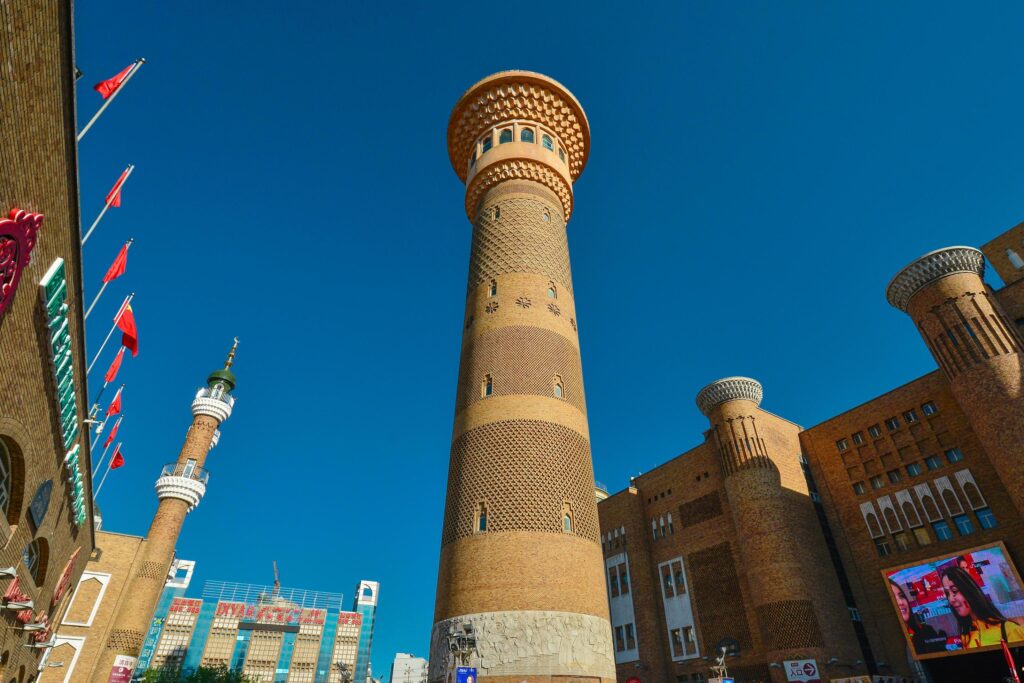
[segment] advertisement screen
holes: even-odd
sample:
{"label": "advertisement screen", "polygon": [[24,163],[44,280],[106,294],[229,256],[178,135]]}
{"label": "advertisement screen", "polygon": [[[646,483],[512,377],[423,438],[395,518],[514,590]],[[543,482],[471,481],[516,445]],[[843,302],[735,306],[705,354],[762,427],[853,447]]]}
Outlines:
{"label": "advertisement screen", "polygon": [[1002,543],[944,556],[911,565],[883,571],[897,616],[901,620],[910,648],[918,660],[999,648],[1002,638],[1012,645],[1024,643],[1024,593],[1020,576]]}

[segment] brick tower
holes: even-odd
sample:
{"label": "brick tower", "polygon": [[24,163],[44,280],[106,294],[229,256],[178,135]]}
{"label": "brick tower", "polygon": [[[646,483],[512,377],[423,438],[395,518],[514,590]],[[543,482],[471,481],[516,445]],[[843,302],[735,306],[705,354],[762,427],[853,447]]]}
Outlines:
{"label": "brick tower", "polygon": [[566,231],[573,203],[572,185],[587,161],[590,129],[581,106],[565,87],[544,75],[522,71],[506,71],[489,76],[471,87],[456,104],[448,125],[448,149],[455,172],[466,184],[465,209],[473,227],[468,287],[430,658],[430,681],[447,681],[456,662],[475,665],[482,680],[512,683],[563,680],[613,681],[615,676],[571,276]]}
{"label": "brick tower", "polygon": [[237,384],[231,369],[238,342],[236,338],[223,369],[212,372],[207,379],[207,386],[198,391],[191,405],[193,419],[177,461],[164,467],[156,483],[158,508],[122,594],[123,598],[114,615],[105,648],[98,658],[91,679],[95,683],[107,683],[117,655],[139,656],[175,552],[175,548],[186,515],[197,506],[205,493],[208,475],[203,466],[210,449],[215,446],[219,437],[218,427],[231,415],[234,399],[230,394]]}
{"label": "brick tower", "polygon": [[1021,337],[983,281],[985,264],[982,252],[970,247],[950,247],[926,254],[905,267],[889,284],[886,295],[889,303],[909,315],[949,383],[951,391],[970,423],[1020,513],[1024,514],[1024,447],[1024,361]]}

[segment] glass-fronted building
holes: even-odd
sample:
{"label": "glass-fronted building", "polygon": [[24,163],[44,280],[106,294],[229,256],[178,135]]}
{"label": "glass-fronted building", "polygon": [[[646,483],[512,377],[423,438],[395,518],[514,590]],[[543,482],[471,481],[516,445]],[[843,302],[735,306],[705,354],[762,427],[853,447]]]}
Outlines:
{"label": "glass-fronted building", "polygon": [[357,586],[353,609],[361,618],[361,626],[358,643],[358,652],[355,664],[355,683],[370,683],[369,673],[373,634],[379,589],[379,582],[363,580]]}
{"label": "glass-fronted building", "polygon": [[[200,598],[187,598],[181,586],[172,587],[169,579],[147,638],[135,675],[140,678],[146,669],[167,667],[189,671],[201,667],[226,667],[242,673],[252,680],[268,683],[352,683],[366,679],[357,672],[364,653],[368,664],[377,587],[377,582],[361,582],[372,587],[372,603],[369,610],[342,611],[343,596],[339,593],[218,581],[206,581]],[[369,622],[368,637],[364,638],[366,619],[367,614]]]}

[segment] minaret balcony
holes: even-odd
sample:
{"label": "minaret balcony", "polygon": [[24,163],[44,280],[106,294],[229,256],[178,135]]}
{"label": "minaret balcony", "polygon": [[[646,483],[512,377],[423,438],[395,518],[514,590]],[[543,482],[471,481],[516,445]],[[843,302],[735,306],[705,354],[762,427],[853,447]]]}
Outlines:
{"label": "minaret balcony", "polygon": [[164,466],[155,486],[159,499],[172,498],[182,500],[189,504],[189,511],[194,509],[205,494],[209,475],[208,471],[195,465],[193,461],[184,463],[172,463]]}
{"label": "minaret balcony", "polygon": [[221,387],[205,387],[198,390],[192,404],[192,410],[193,416],[204,415],[212,417],[222,423],[230,417],[235,399]]}

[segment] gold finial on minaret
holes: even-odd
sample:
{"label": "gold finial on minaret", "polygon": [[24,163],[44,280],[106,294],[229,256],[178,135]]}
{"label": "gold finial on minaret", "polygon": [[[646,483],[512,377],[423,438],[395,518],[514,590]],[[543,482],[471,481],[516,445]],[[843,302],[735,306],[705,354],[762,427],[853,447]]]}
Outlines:
{"label": "gold finial on minaret", "polygon": [[228,354],[225,364],[225,370],[229,370],[233,363],[239,341],[238,337],[234,337],[233,344]]}

